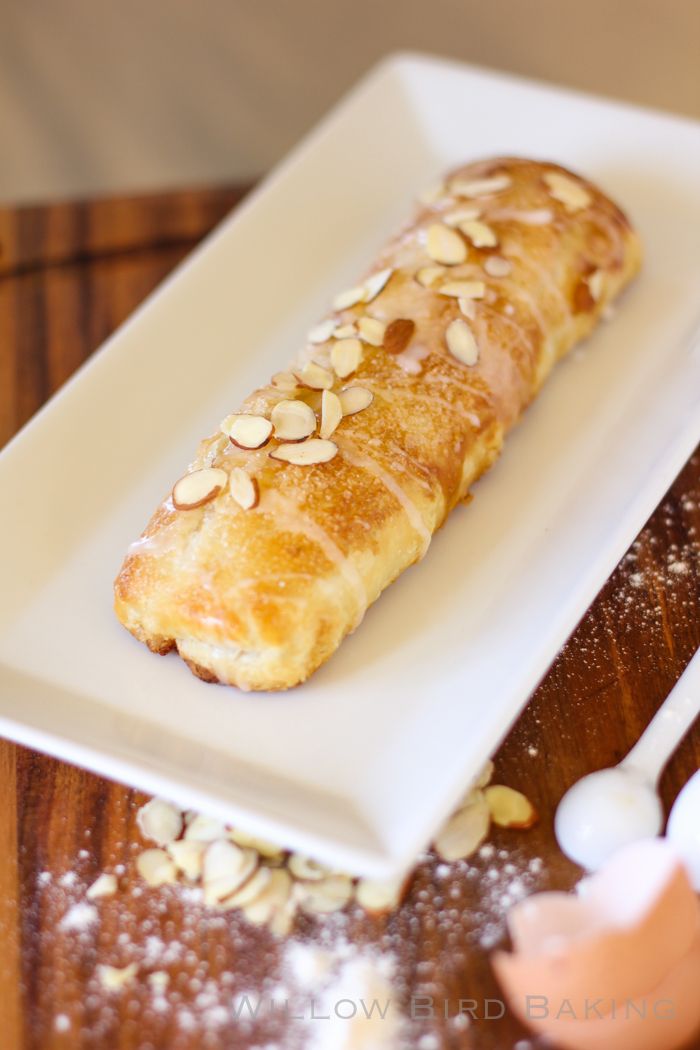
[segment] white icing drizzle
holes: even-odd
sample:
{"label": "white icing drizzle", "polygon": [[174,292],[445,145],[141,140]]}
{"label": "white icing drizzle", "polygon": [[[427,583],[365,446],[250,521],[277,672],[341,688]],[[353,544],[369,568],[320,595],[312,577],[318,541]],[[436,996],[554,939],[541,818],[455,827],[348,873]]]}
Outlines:
{"label": "white icing drizzle", "polygon": [[[571,306],[560,287],[546,268],[540,265],[529,255],[523,252],[515,242],[510,241],[504,249],[503,255],[517,259],[520,264],[524,265],[536,275],[537,279],[543,286],[548,291],[559,300],[566,320],[570,320],[572,316]],[[538,322],[541,328],[542,324]]]}
{"label": "white icing drizzle", "polygon": [[343,553],[324,528],[311,518],[294,500],[275,489],[264,489],[256,511],[272,514],[279,528],[303,534],[312,542],[319,546],[329,561],[338,568],[357,600],[357,614],[353,625],[353,629],[361,622],[368,605],[367,592],[359,573],[352,561]]}
{"label": "white icing drizzle", "polygon": [[420,557],[424,556],[430,544],[432,537],[432,532],[426,525],[418,508],[392,476],[373,458],[358,450],[343,436],[336,433],[334,439],[341,449],[344,458],[351,464],[367,471],[375,476],[400,503],[412,526],[424,542]]}

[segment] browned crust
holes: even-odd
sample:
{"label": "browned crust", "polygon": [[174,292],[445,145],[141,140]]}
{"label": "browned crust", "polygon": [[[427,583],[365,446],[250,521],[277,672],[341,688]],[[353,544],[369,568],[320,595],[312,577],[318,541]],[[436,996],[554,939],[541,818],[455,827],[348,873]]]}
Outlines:
{"label": "browned crust", "polygon": [[[445,215],[443,204],[423,206],[380,255],[373,270],[393,266],[393,276],[376,301],[337,312],[342,324],[357,318],[363,309],[388,324],[400,318],[412,323],[409,345],[398,354],[365,345],[362,365],[345,385],[367,385],[375,395],[369,409],[344,419],[334,437],[341,451],[330,463],[304,469],[274,461],[264,451],[243,452],[217,434],[201,443],[193,467],[245,465],[258,482],[261,499],[255,510],[241,511],[226,493],[197,510],[176,511],[168,499],[159,507],[136,548],[128,555],[115,584],[115,607],[122,624],[155,652],[166,653],[176,648],[194,674],[206,681],[221,681],[249,689],[284,689],[303,681],[333,652],[384,587],[424,553],[425,540],[499,454],[504,436],[534,397],[556,360],[595,327],[604,308],[634,276],[642,260],[639,242],[623,212],[594,185],[576,175],[591,195],[591,204],[575,214],[550,196],[543,176],[548,171],[568,172],[559,165],[512,158],[497,158],[468,165],[450,174],[471,179],[506,171],[513,184],[504,194],[477,203],[500,239],[497,249],[470,247],[466,264],[451,268],[449,279],[485,279],[488,297],[477,305],[473,328],[481,353],[476,367],[468,368],[450,356],[443,343],[446,326],[461,313],[457,302],[415,282],[416,270],[431,263],[422,246],[422,230]],[[241,410],[264,414],[287,394],[268,384],[250,395]],[[503,254],[512,262],[512,274],[499,280],[485,275],[483,264],[492,254]],[[587,281],[597,269],[604,273],[603,295],[597,302]],[[551,210],[552,223],[532,226],[521,216]],[[299,395],[315,407],[320,394],[305,390]],[[410,354],[418,354],[417,375],[409,371]],[[329,347],[313,348],[313,357],[320,360]]]}

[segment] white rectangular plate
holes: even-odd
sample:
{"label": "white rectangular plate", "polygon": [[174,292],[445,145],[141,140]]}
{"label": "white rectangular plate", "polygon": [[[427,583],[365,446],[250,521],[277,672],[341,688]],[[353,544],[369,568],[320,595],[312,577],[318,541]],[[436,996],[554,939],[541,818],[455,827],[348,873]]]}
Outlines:
{"label": "white rectangular plate", "polygon": [[[0,595],[0,732],[31,746],[212,813],[349,869],[381,876],[409,863],[504,735],[585,609],[700,438],[700,355],[693,341],[700,282],[700,189],[700,125],[422,56],[399,56],[386,60],[355,89],[241,208],[219,228],[23,431],[0,457],[2,588]],[[112,613],[112,582],[125,550],[206,434],[255,386],[285,364],[334,291],[351,283],[410,207],[412,196],[447,166],[472,158],[509,153],[553,158],[598,180],[629,212],[647,245],[645,272],[609,323],[559,368],[467,508],[457,508],[422,562],[391,587],[341,649],[307,684],[285,695],[248,695],[198,682],[177,658],[155,658],[120,627]]]}

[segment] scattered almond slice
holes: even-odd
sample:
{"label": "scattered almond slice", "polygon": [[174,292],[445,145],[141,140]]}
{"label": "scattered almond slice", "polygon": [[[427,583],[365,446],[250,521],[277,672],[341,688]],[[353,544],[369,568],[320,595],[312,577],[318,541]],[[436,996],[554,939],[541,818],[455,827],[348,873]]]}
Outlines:
{"label": "scattered almond slice", "polygon": [[274,435],[278,440],[287,442],[302,441],[312,435],[315,431],[317,422],[315,413],[311,407],[303,401],[287,400],[282,400],[271,410],[271,418],[274,428]]}
{"label": "scattered almond slice", "polygon": [[451,193],[459,197],[474,198],[479,198],[503,192],[511,186],[511,179],[507,174],[503,173],[490,177],[469,180],[460,178],[451,180],[449,188]]}
{"label": "scattered almond slice", "polygon": [[490,810],[483,793],[479,792],[471,803],[459,809],[449,819],[434,840],[435,850],[444,861],[451,862],[465,858],[473,854],[485,840],[490,826]]}
{"label": "scattered almond slice", "polygon": [[384,322],[368,316],[362,316],[358,322],[358,330],[360,338],[366,343],[375,346],[381,346],[383,342],[386,326]]}
{"label": "scattered almond slice", "polygon": [[359,386],[351,386],[340,392],[338,396],[342,407],[344,417],[353,415],[366,409],[372,402],[374,398],[374,394],[369,389]]}
{"label": "scattered almond slice", "polygon": [[347,309],[365,300],[366,290],[365,285],[358,285],[341,292],[334,297],[333,304],[334,309],[339,310]]}
{"label": "scattered almond slice", "polygon": [[226,832],[223,822],[216,818],[201,814],[196,814],[187,824],[184,836],[185,840],[204,842],[212,842],[225,836]]}
{"label": "scattered almond slice", "polygon": [[512,264],[509,259],[496,255],[489,255],[484,262],[484,269],[487,274],[495,278],[499,278],[504,277],[510,274],[512,270]]}
{"label": "scattered almond slice", "polygon": [[424,267],[418,270],[416,274],[416,280],[424,287],[429,287],[435,283],[446,271],[446,267],[437,265]]}
{"label": "scattered almond slice", "polygon": [[296,377],[290,372],[279,372],[272,375],[271,383],[275,388],[285,392],[290,392],[298,389],[298,382]]}
{"label": "scattered almond slice", "polygon": [[330,870],[311,858],[297,853],[290,854],[288,862],[288,868],[294,878],[303,881],[317,881],[329,876],[331,874]]}
{"label": "scattered almond slice", "polygon": [[531,827],[538,821],[538,814],[534,807],[527,797],[520,792],[504,785],[492,785],[485,789],[484,794],[493,821],[497,826],[514,829],[526,829]]}
{"label": "scattered almond slice", "polygon": [[310,438],[305,441],[280,445],[269,453],[271,458],[287,463],[299,466],[309,466],[328,462],[334,458],[338,451],[338,446],[330,440],[319,438]]}
{"label": "scattered almond slice", "polygon": [[386,268],[371,275],[364,283],[365,293],[363,299],[364,303],[370,303],[379,295],[386,285],[394,272],[392,268]]}
{"label": "scattered almond slice", "polygon": [[483,281],[449,281],[439,287],[438,291],[440,295],[466,299],[480,299],[484,297],[486,287]]}
{"label": "scattered almond slice", "polygon": [[254,871],[258,863],[257,851],[242,849],[227,839],[222,838],[211,843],[206,849],[203,860],[202,880],[204,891],[204,903],[211,905],[216,904],[236,891]]}
{"label": "scattered almond slice", "polygon": [[205,842],[184,839],[169,843],[167,849],[177,868],[188,880],[195,882],[201,877],[203,868],[203,857],[207,846]]}
{"label": "scattered almond slice", "polygon": [[238,447],[247,450],[253,450],[265,446],[272,433],[272,422],[261,415],[232,414],[222,421],[220,426],[221,432],[228,436],[231,442]]}
{"label": "scattered almond slice", "polygon": [[595,270],[588,278],[588,285],[592,297],[595,302],[599,301],[603,291],[605,275],[604,271],[600,270]]}
{"label": "scattered almond slice", "polygon": [[253,902],[267,887],[270,881],[273,869],[265,865],[260,865],[240,887],[236,892],[221,901],[222,906],[228,909],[233,908],[243,908]]}
{"label": "scattered almond slice", "polygon": [[283,857],[284,851],[280,846],[270,841],[257,836],[252,835],[239,829],[229,829],[228,836],[233,842],[242,847],[254,849],[262,856],[266,858],[275,859]]}
{"label": "scattered almond slice", "polygon": [[301,385],[314,390],[331,389],[333,385],[333,374],[327,369],[312,361],[307,363],[295,374]]}
{"label": "scattered almond slice", "polygon": [[350,323],[348,324],[342,325],[335,329],[333,336],[336,339],[348,339],[357,335],[357,329],[354,323]]}
{"label": "scattered almond slice", "polygon": [[460,319],[456,319],[450,323],[446,331],[446,344],[449,351],[456,359],[469,366],[475,365],[479,357],[478,345],[470,327],[466,322]]}
{"label": "scattered almond slice", "polygon": [[289,899],[292,888],[292,881],[288,872],[283,868],[271,870],[268,882],[256,898],[242,908],[244,914],[251,923],[258,925],[270,923],[276,912],[285,907]]}
{"label": "scattered almond slice", "polygon": [[100,984],[106,991],[116,991],[132,980],[138,971],[138,967],[137,963],[132,963],[122,968],[118,968],[103,964],[99,964],[97,968],[97,976]]}
{"label": "scattered almond slice", "polygon": [[419,194],[418,200],[425,205],[430,205],[435,203],[445,192],[445,185],[444,181],[440,181],[427,188]]}
{"label": "scattered almond slice", "polygon": [[563,204],[567,212],[574,213],[589,206],[592,200],[590,193],[582,184],[569,176],[559,172],[546,172],[543,177],[551,197]]}
{"label": "scattered almond slice", "polygon": [[360,879],[356,887],[355,893],[357,901],[366,911],[372,914],[380,914],[394,910],[400,902],[403,890],[407,881],[405,876],[395,880],[383,881],[368,879]]}
{"label": "scattered almond slice", "polygon": [[233,467],[229,477],[229,487],[230,493],[235,502],[244,510],[252,509],[259,503],[259,489],[257,480],[250,476],[242,467]]}
{"label": "scattered almond slice", "polygon": [[332,337],[336,326],[335,320],[330,318],[323,321],[311,328],[307,335],[308,341],[313,344],[322,344]]}
{"label": "scattered almond slice", "polygon": [[475,300],[471,299],[459,298],[458,303],[459,309],[463,316],[473,321],[476,317],[476,311]]}
{"label": "scattered almond slice", "polygon": [[461,223],[479,219],[481,214],[481,209],[478,207],[465,207],[451,211],[443,216],[443,221],[448,225],[452,227],[459,227]]}
{"label": "scattered almond slice", "polygon": [[303,911],[310,915],[327,914],[341,910],[345,907],[352,897],[353,887],[352,880],[346,875],[333,875],[313,882],[299,882],[295,884],[295,894]]}
{"label": "scattered almond slice", "polygon": [[321,422],[319,430],[320,438],[325,439],[330,438],[341,421],[343,417],[343,410],[341,402],[338,396],[331,391],[325,390],[322,395],[321,418]]}
{"label": "scattered almond slice", "polygon": [[477,220],[469,220],[460,224],[459,228],[476,248],[489,247],[494,247],[498,244],[498,239],[494,230],[485,223]]}
{"label": "scattered almond slice", "polygon": [[383,346],[388,353],[395,354],[401,353],[408,345],[413,337],[416,327],[415,322],[410,319],[399,318],[391,322],[388,326],[385,333]]}
{"label": "scattered almond slice", "polygon": [[179,837],[183,827],[183,821],[181,811],[165,800],[158,798],[153,798],[137,811],[136,823],[144,838],[154,842],[160,846],[166,845]]}
{"label": "scattered almond slice", "polygon": [[88,900],[93,900],[114,895],[117,890],[117,880],[115,875],[106,873],[102,873],[88,888],[86,892],[86,896]]}
{"label": "scattered almond slice", "polygon": [[362,345],[359,339],[353,338],[343,338],[333,343],[330,356],[332,366],[337,376],[342,379],[346,378],[356,370],[361,362],[363,356]]}
{"label": "scattered almond slice", "polygon": [[147,884],[152,887],[157,887],[176,882],[176,868],[173,860],[165,850],[158,848],[144,850],[139,854],[136,860],[136,867],[138,872]]}
{"label": "scattered almond slice", "polygon": [[172,490],[173,505],[180,510],[194,509],[205,504],[217,496],[222,490],[226,484],[228,479],[226,472],[218,468],[202,468],[191,472],[185,475],[177,481]]}
{"label": "scattered almond slice", "polygon": [[464,262],[468,256],[467,247],[462,237],[454,230],[442,223],[434,223],[429,226],[427,231],[426,250],[431,259],[439,263],[447,265],[455,265]]}
{"label": "scattered almond slice", "polygon": [[494,770],[494,764],[490,758],[485,764],[474,782],[474,788],[484,788],[489,784],[493,776]]}

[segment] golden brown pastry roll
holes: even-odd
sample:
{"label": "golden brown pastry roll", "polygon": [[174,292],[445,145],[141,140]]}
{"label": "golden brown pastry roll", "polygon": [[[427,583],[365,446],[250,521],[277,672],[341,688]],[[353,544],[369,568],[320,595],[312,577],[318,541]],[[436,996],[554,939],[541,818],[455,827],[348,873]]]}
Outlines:
{"label": "golden brown pastry roll", "polygon": [[398,575],[425,555],[434,532],[498,455],[505,437],[559,358],[593,329],[605,307],[639,270],[641,245],[622,211],[594,185],[554,164],[504,157],[474,163],[451,172],[386,248],[362,282],[336,296],[331,314],[312,331],[294,363],[250,396],[199,448],[187,474],[177,482],[127,556],[115,584],[117,616],[131,633],[159,654],[175,649],[199,677],[255,690],[282,690],[305,680],[360,623],[367,608]]}

